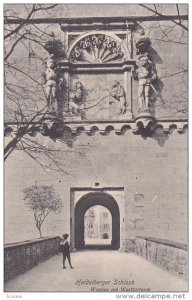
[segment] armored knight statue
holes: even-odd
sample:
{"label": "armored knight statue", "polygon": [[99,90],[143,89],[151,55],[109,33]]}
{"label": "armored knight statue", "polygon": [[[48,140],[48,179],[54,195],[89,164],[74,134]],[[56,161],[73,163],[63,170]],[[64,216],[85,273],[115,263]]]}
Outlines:
{"label": "armored knight statue", "polygon": [[126,106],[125,93],[123,88],[118,81],[115,81],[112,85],[111,89],[111,93],[112,99],[110,102],[110,104],[116,102],[114,101],[119,101],[120,107],[120,113],[125,113],[126,111]]}
{"label": "armored knight statue", "polygon": [[145,110],[149,111],[149,98],[150,88],[153,88],[153,84],[152,82],[157,78],[157,74],[154,63],[150,60],[148,55],[147,53],[139,56],[135,70],[133,72],[133,76],[135,80],[138,80],[138,98],[140,109],[141,110]]}

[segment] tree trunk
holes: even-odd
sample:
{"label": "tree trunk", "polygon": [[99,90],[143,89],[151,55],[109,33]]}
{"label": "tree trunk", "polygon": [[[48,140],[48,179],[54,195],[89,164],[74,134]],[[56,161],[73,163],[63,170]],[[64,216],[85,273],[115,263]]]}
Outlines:
{"label": "tree trunk", "polygon": [[40,234],[40,238],[42,238],[41,228],[38,228],[39,234]]}
{"label": "tree trunk", "polygon": [[7,145],[4,150],[4,156],[5,154],[4,160],[6,160],[10,153],[14,150],[18,143],[23,137],[27,132],[27,131],[26,127],[22,132],[23,133],[17,133],[16,137],[13,138]]}

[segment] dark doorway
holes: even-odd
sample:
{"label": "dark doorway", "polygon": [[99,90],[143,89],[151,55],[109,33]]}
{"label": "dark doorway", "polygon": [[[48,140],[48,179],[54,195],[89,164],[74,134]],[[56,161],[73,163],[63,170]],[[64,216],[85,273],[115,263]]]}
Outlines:
{"label": "dark doorway", "polygon": [[[85,242],[84,231],[84,217],[87,210],[91,207],[97,205],[103,206],[107,208],[111,214],[112,220],[112,237],[110,245],[104,248],[113,249],[119,249],[120,245],[120,214],[118,205],[114,198],[108,194],[104,192],[91,192],[82,197],[78,202],[75,207],[75,248],[77,249],[81,249],[86,248]],[[92,246],[91,248],[103,249],[103,245],[95,245],[95,247]]]}

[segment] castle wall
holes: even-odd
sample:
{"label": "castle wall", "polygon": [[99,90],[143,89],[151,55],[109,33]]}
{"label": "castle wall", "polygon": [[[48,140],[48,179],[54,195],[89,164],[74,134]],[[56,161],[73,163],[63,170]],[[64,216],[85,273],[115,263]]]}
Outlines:
{"label": "castle wall", "polygon": [[[56,149],[54,159],[58,164],[57,166],[43,155],[41,157],[36,153],[32,153],[33,158],[22,151],[14,150],[5,163],[5,199],[4,203],[5,219],[5,242],[9,243],[37,238],[38,234],[33,217],[33,213],[24,205],[23,196],[23,189],[34,184],[42,184],[53,185],[57,193],[61,196],[64,206],[61,213],[49,215],[42,226],[42,232],[44,236],[60,235],[66,232],[70,232],[70,188],[94,188],[97,182],[98,188],[107,187],[124,187],[124,205],[123,210],[124,250],[129,251],[134,251],[134,241],[136,236],[144,236],[170,240],[182,243],[187,243],[188,158],[187,147],[187,134],[180,134],[175,131],[167,137],[162,135],[160,144],[153,138],[143,139],[140,134],[134,135],[131,129],[123,135],[104,132],[107,126],[121,128],[120,119],[129,125],[138,126],[132,118],[137,117],[139,109],[138,98],[138,82],[131,77],[133,64],[138,59],[136,43],[141,37],[134,25],[131,32],[121,24],[122,28],[115,30],[109,23],[105,30],[97,32],[104,34],[116,35],[120,42],[127,45],[125,62],[113,65],[113,59],[108,63],[96,59],[87,69],[76,66],[67,60],[70,43],[74,43],[75,37],[80,41],[78,35],[91,34],[91,29],[82,29],[84,25],[96,29],[99,24],[82,25],[85,20],[80,24],[72,24],[79,26],[77,32],[71,32],[73,26],[66,31],[63,24],[37,24],[42,31],[54,32],[55,38],[67,45],[65,56],[56,59],[58,65],[62,66],[61,75],[65,83],[58,102],[58,116],[63,115],[64,123],[74,128],[73,119],[64,108],[69,107],[69,95],[77,81],[82,82],[85,92],[86,104],[93,107],[86,109],[84,119],[77,115],[80,127],[84,121],[88,120],[95,125],[100,120],[99,128],[102,134],[96,132],[93,136],[83,133],[77,137],[73,147],[68,148],[64,142],[55,141],[38,133],[34,140],[51,149]],[[137,19],[139,24],[145,28],[145,36],[150,38],[151,44],[149,55],[156,67],[161,86],[157,94],[151,98],[151,111],[157,122],[161,118],[165,121],[163,130],[167,132],[171,124],[183,117],[186,123],[187,101],[187,66],[188,62],[187,49],[187,31],[179,26],[173,26],[173,20],[142,22]],[[17,86],[19,79],[26,88],[21,95],[20,102],[24,101],[25,107],[27,98],[27,110],[32,111],[40,110],[46,104],[44,91],[41,87],[45,85],[44,78],[48,53],[40,44],[35,43],[34,50],[39,60],[34,62],[28,49],[24,47],[15,47],[11,56],[15,66],[22,70],[15,78],[7,72],[6,76],[12,84]],[[84,17],[101,16],[105,17],[142,16],[152,15],[149,11],[140,6],[130,5],[75,5],[62,5],[50,11],[52,17]],[[126,115],[116,107],[110,103],[111,87],[114,81],[119,81],[124,88],[130,114]],[[18,122],[18,117],[12,120],[12,113],[15,105],[7,93],[5,101],[9,109],[4,110],[6,122]],[[17,11],[19,18],[25,15],[27,9],[17,5]],[[168,5],[164,14],[173,13],[174,6]],[[180,13],[187,13],[187,5],[180,5]],[[129,35],[132,35],[131,43],[133,48],[130,52]],[[66,142],[68,133],[65,132],[62,137]],[[54,171],[54,167],[64,169],[58,172]],[[24,108],[21,115],[23,121],[23,114],[28,116]],[[35,73],[35,80],[30,80],[26,73],[33,78]],[[11,8],[11,4],[5,5]],[[30,95],[27,88],[31,90]]]}
{"label": "castle wall", "polygon": [[42,227],[43,236],[60,235],[65,232],[70,232],[70,187],[95,187],[95,182],[99,182],[99,187],[124,187],[125,207],[125,251],[133,247],[132,241],[138,235],[148,236],[171,240],[176,242],[187,243],[187,195],[188,191],[187,164],[187,135],[174,132],[161,148],[154,139],[145,139],[126,131],[125,135],[117,135],[112,131],[108,136],[103,136],[98,133],[91,137],[83,134],[77,139],[75,147],[70,154],[65,145],[58,142],[53,142],[49,139],[41,136],[50,146],[60,149],[60,158],[64,163],[66,171],[70,169],[71,175],[60,172],[50,171],[47,167],[47,173],[34,161],[21,151],[14,150],[5,165],[5,243],[32,239],[39,236],[33,218],[33,213],[24,206],[23,195],[23,189],[33,184],[45,184],[52,185],[63,200],[64,207],[61,214],[49,215]]}

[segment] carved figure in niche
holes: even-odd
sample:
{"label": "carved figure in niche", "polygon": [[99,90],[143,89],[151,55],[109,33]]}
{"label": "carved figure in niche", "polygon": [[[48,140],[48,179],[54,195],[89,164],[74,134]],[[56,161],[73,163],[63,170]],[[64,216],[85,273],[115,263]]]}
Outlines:
{"label": "carved figure in niche", "polygon": [[69,101],[69,115],[79,115],[82,109],[84,109],[84,104],[81,102],[83,102],[84,94],[84,90],[83,86],[81,82],[76,82],[73,89],[72,93],[70,94]]}
{"label": "carved figure in niche", "polygon": [[149,110],[149,94],[151,86],[153,88],[152,82],[157,78],[157,75],[155,67],[152,61],[149,59],[148,54],[144,54],[139,56],[136,69],[133,72],[133,78],[139,81],[138,92],[138,98],[141,111],[142,110]]}
{"label": "carved figure in niche", "polygon": [[48,106],[50,106],[51,102],[52,104],[56,98],[57,86],[57,77],[55,65],[54,56],[52,53],[48,58],[47,61],[47,69],[45,74],[46,76],[46,84],[45,89]]}
{"label": "carved figure in niche", "polygon": [[[126,111],[126,106],[125,93],[123,88],[118,81],[116,81],[112,84],[111,91],[111,95],[113,99],[111,100],[110,99],[110,104],[114,103],[116,101],[119,101],[120,103],[120,111],[121,113],[125,113]],[[114,101],[113,100],[114,98],[116,100]]]}

